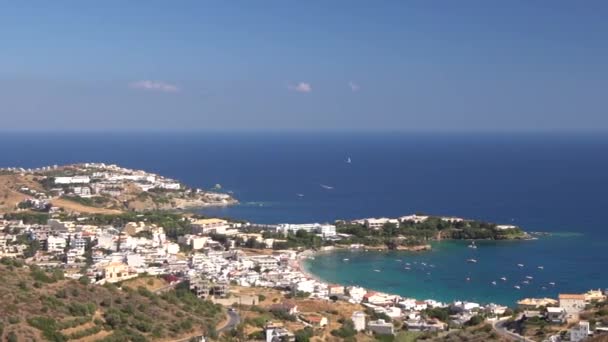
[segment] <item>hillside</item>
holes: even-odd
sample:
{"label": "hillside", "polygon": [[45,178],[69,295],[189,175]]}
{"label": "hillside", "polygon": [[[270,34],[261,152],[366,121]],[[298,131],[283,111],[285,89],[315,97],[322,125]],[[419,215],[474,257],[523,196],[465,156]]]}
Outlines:
{"label": "hillside", "polygon": [[123,285],[122,290],[114,285],[97,286],[87,284],[86,278],[77,281],[63,279],[61,272],[49,273],[34,267],[23,266],[21,262],[3,258],[0,267],[0,340],[5,341],[38,341],[42,340],[57,341],[159,341],[190,337],[202,334],[215,336],[215,326],[226,316],[220,306],[207,301],[199,300],[186,289],[180,288],[166,292],[161,295],[154,294],[142,286],[133,289]]}
{"label": "hillside", "polygon": [[128,169],[115,165],[107,165],[103,163],[85,163],[60,166],[48,166],[36,169],[8,168],[0,169],[0,213],[29,209],[40,211],[58,210],[88,214],[114,214],[126,211],[171,210],[178,210],[198,207],[231,205],[239,202],[228,194],[190,187],[176,180],[141,170]]}

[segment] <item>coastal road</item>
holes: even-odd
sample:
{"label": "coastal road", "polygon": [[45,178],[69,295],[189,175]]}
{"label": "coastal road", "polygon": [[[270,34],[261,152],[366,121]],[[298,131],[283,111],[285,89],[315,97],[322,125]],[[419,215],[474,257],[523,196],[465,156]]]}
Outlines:
{"label": "coastal road", "polygon": [[504,327],[505,324],[509,318],[510,317],[505,317],[492,322],[492,327],[493,325],[494,330],[496,330],[498,334],[513,341],[534,342],[536,342],[534,340],[530,339],[518,334],[508,330]]}
{"label": "coastal road", "polygon": [[218,334],[221,333],[232,330],[237,325],[239,324],[241,320],[240,316],[237,311],[233,311],[229,310],[227,313],[228,317],[228,322],[222,327],[217,330]]}

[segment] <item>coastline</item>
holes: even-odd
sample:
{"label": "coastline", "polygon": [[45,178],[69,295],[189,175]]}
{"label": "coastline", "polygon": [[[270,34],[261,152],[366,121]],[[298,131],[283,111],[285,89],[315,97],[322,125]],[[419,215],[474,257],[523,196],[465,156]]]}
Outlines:
{"label": "coastline", "polygon": [[[313,250],[309,249],[299,253],[296,257],[296,261],[291,265],[294,269],[302,274],[307,278],[314,280],[327,286],[332,285],[338,285],[346,287],[351,286],[356,286],[364,289],[368,292],[374,292],[381,293],[382,291],[373,290],[357,285],[350,285],[338,283],[331,283],[314,274],[309,270],[306,267],[304,263],[308,258],[317,256],[323,254],[333,253],[334,252],[347,250],[352,251],[374,251],[378,252],[383,251],[389,251],[389,249],[384,246],[386,248],[349,248],[345,246],[340,246],[336,247],[332,246],[332,247],[319,250]],[[405,247],[405,249],[396,249],[393,251],[407,251],[418,252],[430,250],[433,248],[427,244],[418,246]],[[388,295],[392,296],[406,298],[397,294],[395,294],[382,292]]]}

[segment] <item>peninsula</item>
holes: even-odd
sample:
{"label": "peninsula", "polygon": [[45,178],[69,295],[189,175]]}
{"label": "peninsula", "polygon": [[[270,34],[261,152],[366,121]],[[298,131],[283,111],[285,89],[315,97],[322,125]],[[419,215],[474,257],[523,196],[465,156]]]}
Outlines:
{"label": "peninsula", "polygon": [[126,211],[175,210],[211,206],[224,206],[238,203],[238,201],[228,194],[194,188],[188,186],[176,180],[141,170],[130,169],[111,164],[97,163],[83,163],[61,166],[56,165],[30,169],[16,167],[0,169],[0,213],[26,209],[38,211],[60,211],[86,213],[118,213]]}

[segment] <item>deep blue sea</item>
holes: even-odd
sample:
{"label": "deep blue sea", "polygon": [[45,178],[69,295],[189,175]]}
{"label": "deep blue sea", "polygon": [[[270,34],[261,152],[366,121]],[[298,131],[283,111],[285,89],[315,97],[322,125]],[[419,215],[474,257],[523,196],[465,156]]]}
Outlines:
{"label": "deep blue sea", "polygon": [[[600,135],[552,134],[390,134],[270,133],[266,134],[202,133],[4,133],[0,135],[0,165],[29,167],[91,161],[122,164],[127,167],[143,169],[173,177],[193,186],[209,188],[219,183],[242,202],[240,206],[204,210],[205,214],[246,219],[260,223],[319,222],[375,216],[397,216],[418,212],[440,215],[449,215],[521,225],[527,230],[553,232],[553,236],[535,241],[481,243],[477,250],[467,249],[466,244],[451,242],[437,244],[433,251],[418,254],[388,253],[328,254],[308,263],[310,270],[328,281],[349,283],[420,298],[461,299],[510,303],[523,296],[553,296],[559,292],[571,292],[608,286],[608,150],[608,137]],[[433,270],[418,266],[407,272],[402,262],[434,264]],[[521,284],[526,275],[534,277],[529,285]],[[472,256],[480,261],[476,265],[464,261]],[[498,280],[498,286],[489,285],[492,280]],[[503,275],[509,279],[504,283],[499,280]],[[518,283],[522,290],[513,289]]]}

